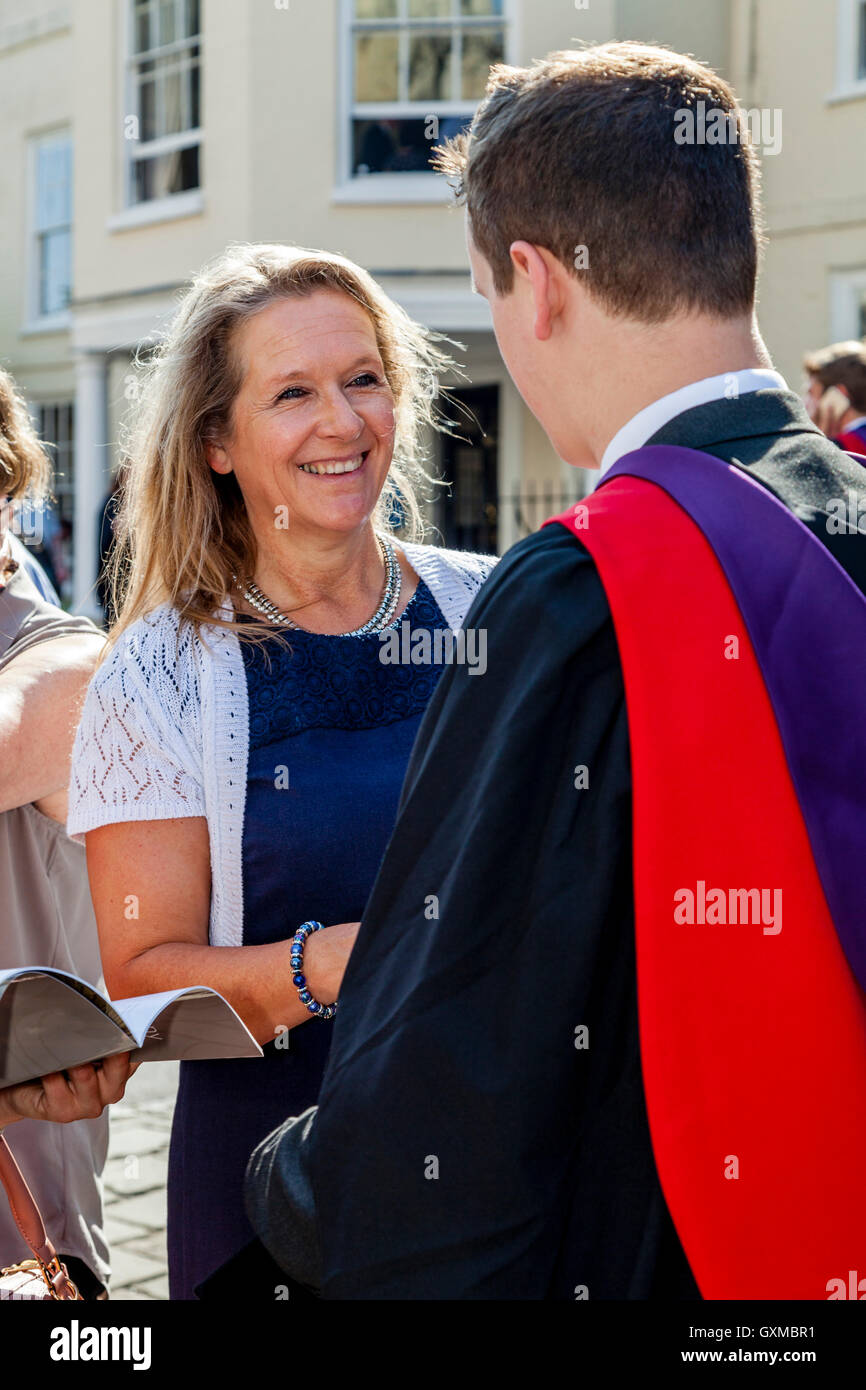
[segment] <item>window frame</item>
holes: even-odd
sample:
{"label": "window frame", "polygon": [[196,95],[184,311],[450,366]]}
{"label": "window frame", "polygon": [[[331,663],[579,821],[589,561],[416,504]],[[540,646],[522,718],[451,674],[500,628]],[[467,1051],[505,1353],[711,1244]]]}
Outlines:
{"label": "window frame", "polygon": [[[136,0],[124,0],[121,30],[122,92],[123,109],[121,123],[121,212],[109,220],[109,230],[115,230],[185,215],[201,210],[203,206],[203,171],[204,127],[201,122],[204,68],[204,0],[199,0],[199,34],[146,50],[147,58],[134,50]],[[127,119],[134,115],[140,122],[141,114],[137,98],[140,82],[139,63],[178,54],[182,55],[196,43],[198,47],[200,125],[171,134],[147,140],[126,138],[124,126]],[[197,187],[148,199],[134,199],[135,166],[142,160],[197,147],[199,154],[199,181]],[[186,0],[174,0],[175,5],[183,4]]]}
{"label": "window frame", "polygon": [[[338,13],[337,114],[336,167],[332,201],[338,203],[448,203],[452,196],[445,179],[430,171],[354,174],[352,170],[353,124],[358,106],[354,98],[354,34],[357,27],[375,29],[392,28],[400,35],[410,32],[406,17],[400,14],[394,19],[355,20],[354,0],[339,0]],[[469,120],[479,105],[478,100],[413,102],[363,103],[365,114],[381,119],[422,118],[430,115],[433,108],[439,116],[466,116]],[[503,15],[464,17],[471,21],[460,25],[461,33],[501,25],[504,31],[504,62],[514,63],[516,0],[503,0]],[[410,26],[427,32],[439,28],[449,33],[459,17],[450,15],[442,17],[417,18]],[[401,9],[404,0],[397,0]]]}
{"label": "window frame", "polygon": [[861,336],[861,324],[866,316],[866,264],[846,269],[830,271],[830,341],[835,342],[854,340]]}
{"label": "window frame", "polygon": [[[24,333],[36,333],[58,331],[68,328],[71,318],[71,303],[73,283],[74,227],[74,145],[71,125],[65,124],[30,133],[27,138],[27,256],[25,282]],[[44,312],[41,307],[41,267],[40,240],[45,231],[37,228],[39,148],[43,145],[61,140],[67,145],[69,152],[69,192],[68,223],[58,224],[53,230],[68,228],[69,244],[69,300],[62,309]]]}
{"label": "window frame", "polygon": [[835,87],[826,100],[830,103],[842,102],[866,97],[866,71],[859,73],[859,55],[861,24],[866,25],[866,0],[837,0]]}

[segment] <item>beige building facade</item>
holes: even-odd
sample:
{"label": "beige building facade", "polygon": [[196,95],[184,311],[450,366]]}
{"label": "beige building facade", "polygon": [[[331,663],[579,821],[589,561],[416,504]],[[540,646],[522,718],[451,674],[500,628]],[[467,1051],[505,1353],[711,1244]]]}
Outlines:
{"label": "beige building facade", "polygon": [[431,145],[469,120],[492,61],[526,62],[555,48],[618,37],[660,41],[703,57],[732,79],[745,105],[780,114],[763,160],[769,243],[762,279],[761,316],[770,351],[795,388],[803,350],[866,331],[866,187],[860,171],[866,131],[866,0],[618,0],[150,0],[0,0],[0,144],[7,194],[1,201],[0,360],[14,373],[57,456],[59,514],[70,534],[64,596],[79,611],[94,612],[98,524],[130,391],[130,356],[164,329],[187,277],[231,241],[284,241],[336,250],[363,264],[413,317],[461,342],[467,380],[452,384],[475,418],[462,439],[436,441],[437,464],[454,484],[431,513],[445,543],[500,551],[586,487],[585,477],[561,462],[511,384],[495,346],[486,302],[470,290],[461,217],[443,181],[426,169]]}

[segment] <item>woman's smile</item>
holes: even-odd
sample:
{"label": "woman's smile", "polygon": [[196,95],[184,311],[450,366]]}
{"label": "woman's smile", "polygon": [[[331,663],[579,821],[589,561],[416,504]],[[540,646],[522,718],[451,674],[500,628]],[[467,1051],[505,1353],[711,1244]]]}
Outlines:
{"label": "woman's smile", "polygon": [[342,459],[330,458],[307,462],[296,465],[299,470],[313,476],[321,477],[326,476],[331,477],[357,473],[361,471],[371,450],[367,450]]}

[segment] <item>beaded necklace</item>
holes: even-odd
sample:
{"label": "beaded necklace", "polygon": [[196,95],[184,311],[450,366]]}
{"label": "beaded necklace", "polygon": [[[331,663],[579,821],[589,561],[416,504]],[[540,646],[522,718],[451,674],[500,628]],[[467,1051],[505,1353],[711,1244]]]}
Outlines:
{"label": "beaded necklace", "polygon": [[[391,541],[376,536],[386,570],[385,583],[381,600],[374,614],[362,626],[350,631],[331,635],[345,637],[358,637],[385,630],[392,624],[399,601],[402,585],[402,573]],[[236,574],[231,577],[238,590],[249,604],[272,622],[295,630],[308,631],[279,609],[253,581],[242,582]]]}

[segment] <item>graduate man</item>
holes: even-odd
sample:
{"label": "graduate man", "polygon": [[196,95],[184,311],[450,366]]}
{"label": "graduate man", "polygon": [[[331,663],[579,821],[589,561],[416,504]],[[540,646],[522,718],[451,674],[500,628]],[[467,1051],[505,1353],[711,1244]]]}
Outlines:
{"label": "graduate man", "polygon": [[479,595],[465,625],[487,632],[488,667],[482,679],[456,664],[442,678],[417,737],[396,824],[344,981],[320,1106],[265,1140],[248,1168],[248,1210],[263,1240],[284,1270],[333,1299],[834,1298],[863,1264],[866,1224],[859,1166],[866,1136],[866,962],[862,869],[866,847],[866,535],[828,524],[843,497],[866,507],[863,469],[822,435],[772,366],[753,317],[759,234],[755,151],[742,139],[680,144],[677,112],[703,102],[725,114],[722,129],[744,131],[733,93],[717,75],[687,56],[619,42],[550,56],[527,69],[495,68],[468,138],[450,142],[439,161],[465,199],[474,288],[489,301],[500,350],[519,389],[564,461],[600,470],[594,495],[509,551]]}

